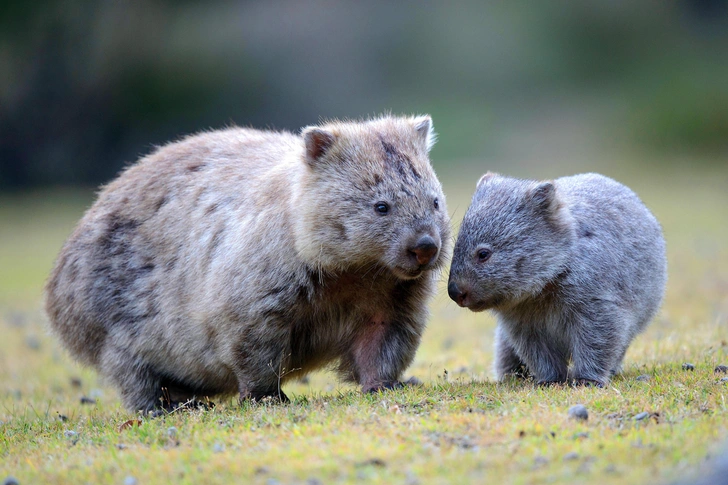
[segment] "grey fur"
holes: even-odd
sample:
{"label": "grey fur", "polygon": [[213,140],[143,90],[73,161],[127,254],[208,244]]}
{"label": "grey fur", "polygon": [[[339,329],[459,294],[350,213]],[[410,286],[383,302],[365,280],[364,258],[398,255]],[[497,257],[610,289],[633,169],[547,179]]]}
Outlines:
{"label": "grey fur", "polygon": [[520,180],[487,173],[479,182],[471,204],[463,220],[455,246],[449,279],[448,293],[461,305],[475,311],[493,309],[498,317],[495,339],[495,370],[497,378],[529,371],[539,383],[572,381],[605,385],[610,375],[619,371],[625,352],[635,336],[642,331],[655,314],[663,297],[667,274],[664,241],[659,223],[630,189],[609,178],[596,174],[582,174],[546,182]]}
{"label": "grey fur", "polygon": [[[415,355],[427,317],[426,304],[433,292],[439,269],[449,255],[449,220],[442,189],[429,162],[428,151],[435,138],[429,116],[410,118],[385,117],[364,122],[333,122],[303,130],[301,135],[235,128],[196,135],[161,148],[129,168],[103,190],[63,247],[46,287],[46,309],[55,332],[77,360],[95,367],[119,388],[123,402],[131,410],[148,410],[195,397],[239,393],[240,398],[282,397],[280,383],[334,363],[343,379],[359,383],[365,391],[394,386]],[[376,212],[378,202],[390,204],[386,215]]]}

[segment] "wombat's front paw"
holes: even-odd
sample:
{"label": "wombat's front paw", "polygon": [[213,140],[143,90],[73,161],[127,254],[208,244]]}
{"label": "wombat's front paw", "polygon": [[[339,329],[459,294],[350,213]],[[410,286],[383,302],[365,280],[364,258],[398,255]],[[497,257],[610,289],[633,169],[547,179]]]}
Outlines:
{"label": "wombat's front paw", "polygon": [[541,380],[543,381],[538,381],[537,380],[536,385],[540,387],[548,387],[559,386],[565,384],[565,381],[561,380]]}
{"label": "wombat's front paw", "polygon": [[405,385],[401,382],[397,381],[390,381],[376,384],[364,389],[364,393],[376,393],[380,391],[397,389],[402,387]]}
{"label": "wombat's front paw", "polygon": [[276,402],[287,403],[290,401],[286,394],[281,390],[276,390],[274,391],[241,393],[239,399],[240,402],[247,401],[262,403]]}
{"label": "wombat's front paw", "polygon": [[585,386],[591,387],[604,388],[605,384],[601,382],[592,379],[580,378],[576,378],[571,381],[571,385],[574,387],[578,387]]}

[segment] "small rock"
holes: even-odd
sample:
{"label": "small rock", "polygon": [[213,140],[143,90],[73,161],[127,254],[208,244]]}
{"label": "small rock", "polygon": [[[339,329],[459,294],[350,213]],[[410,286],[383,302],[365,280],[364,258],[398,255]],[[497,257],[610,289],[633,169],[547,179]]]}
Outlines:
{"label": "small rock", "polygon": [[177,437],[178,431],[176,427],[172,426],[167,429],[167,435],[168,437],[173,439]]}
{"label": "small rock", "polygon": [[715,367],[714,372],[717,373],[728,373],[728,366],[724,365],[719,365]]}
{"label": "small rock", "polygon": [[682,365],[682,369],[685,370],[690,371],[694,371],[695,369],[695,368],[694,364],[690,363],[683,363]]}
{"label": "small rock", "polygon": [[82,382],[80,378],[76,377],[72,377],[70,380],[71,387],[78,388],[82,387]]}
{"label": "small rock", "polygon": [[604,473],[611,474],[617,473],[618,470],[617,469],[616,465],[612,464],[609,464],[605,467],[604,472]]}
{"label": "small rock", "polygon": [[634,417],[635,420],[640,421],[645,419],[649,417],[650,415],[651,414],[645,411],[638,414]]}
{"label": "small rock", "polygon": [[103,391],[99,389],[92,389],[89,393],[89,397],[93,399],[98,399],[102,397],[103,393]]}
{"label": "small rock", "polygon": [[223,444],[218,442],[213,445],[213,452],[218,453],[219,453],[223,452],[225,448]]}
{"label": "small rock", "polygon": [[574,435],[574,439],[585,439],[589,438],[589,433],[587,432],[579,432]]}
{"label": "small rock", "polygon": [[578,453],[574,452],[570,452],[566,454],[565,454],[563,458],[564,461],[570,461],[577,460],[579,457]]}
{"label": "small rock", "polygon": [[637,381],[642,381],[642,382],[651,380],[651,376],[647,374],[644,374],[637,377],[636,378]]}
{"label": "small rock", "polygon": [[131,476],[127,476],[124,480],[124,485],[137,485],[138,483],[137,479],[135,477]]}
{"label": "small rock", "polygon": [[26,338],[25,342],[28,347],[33,350],[39,350],[41,346],[41,342],[40,341],[36,336],[32,335],[31,335],[27,337]]}
{"label": "small rock", "polygon": [[83,396],[80,399],[80,403],[83,404],[87,404],[91,405],[92,404],[96,404],[96,400],[89,397]]}
{"label": "small rock", "polygon": [[266,485],[280,485],[281,482],[278,480],[274,478],[270,478],[265,481]]}
{"label": "small rock", "polygon": [[267,474],[269,473],[269,469],[267,467],[259,466],[254,470],[254,474],[257,475],[262,475]]}
{"label": "small rock", "polygon": [[19,485],[19,484],[18,480],[14,477],[12,476],[7,476],[3,482],[3,485]]}
{"label": "small rock", "polygon": [[577,404],[568,409],[568,414],[569,418],[580,420],[584,420],[584,421],[588,420],[588,413],[587,408],[581,404]]}
{"label": "small rock", "polygon": [[69,439],[70,443],[74,445],[78,442],[79,438],[78,433],[72,430],[68,430],[64,432],[64,436]]}
{"label": "small rock", "polygon": [[309,478],[306,482],[307,485],[322,485],[323,483],[322,481],[316,478]]}
{"label": "small rock", "polygon": [[728,381],[728,377],[724,377],[720,379],[720,382],[727,383]]}
{"label": "small rock", "polygon": [[542,456],[538,456],[534,458],[534,468],[540,468],[548,464],[549,460],[545,457]]}
{"label": "small rock", "polygon": [[122,443],[118,443],[116,446],[117,449],[122,450],[127,449],[127,445]]}
{"label": "small rock", "polygon": [[366,460],[357,464],[358,467],[366,466],[385,467],[387,463],[383,460],[379,458],[371,458],[373,459]]}

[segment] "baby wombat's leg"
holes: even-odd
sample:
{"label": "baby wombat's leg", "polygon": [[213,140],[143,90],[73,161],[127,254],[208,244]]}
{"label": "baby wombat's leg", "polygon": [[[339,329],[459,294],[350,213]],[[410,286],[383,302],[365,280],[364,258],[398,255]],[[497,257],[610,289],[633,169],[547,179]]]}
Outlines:
{"label": "baby wombat's leg", "polygon": [[519,350],[520,357],[535,379],[536,383],[541,385],[566,382],[568,374],[568,349],[564,348],[556,341],[546,335],[528,332],[528,333],[514,336],[515,338],[512,342],[513,347]]}
{"label": "baby wombat's leg", "polygon": [[411,320],[388,322],[381,318],[374,318],[358,334],[352,343],[349,353],[342,360],[339,371],[345,378],[352,379],[360,384],[364,392],[375,392],[379,390],[396,388],[402,385],[399,381],[401,374],[411,362],[419,344],[422,328],[421,323]]}
{"label": "baby wombat's leg", "polygon": [[619,331],[623,327],[624,317],[618,309],[600,307],[590,309],[589,313],[580,315],[578,324],[574,325],[572,329],[572,369],[569,377],[574,380],[576,384],[593,384],[601,387],[607,384],[610,374],[620,363],[620,357],[624,355],[626,348],[623,344],[624,337]]}
{"label": "baby wombat's leg", "polygon": [[526,365],[517,354],[513,346],[508,340],[507,336],[501,325],[497,325],[495,332],[495,363],[494,365],[497,379],[502,380],[507,376],[513,376],[522,378],[528,377],[529,373]]}
{"label": "baby wombat's leg", "polygon": [[160,377],[152,371],[151,367],[127,351],[112,343],[107,339],[101,358],[101,365],[104,375],[108,376],[114,384],[118,386],[123,404],[129,410],[146,412],[163,407],[163,392]]}

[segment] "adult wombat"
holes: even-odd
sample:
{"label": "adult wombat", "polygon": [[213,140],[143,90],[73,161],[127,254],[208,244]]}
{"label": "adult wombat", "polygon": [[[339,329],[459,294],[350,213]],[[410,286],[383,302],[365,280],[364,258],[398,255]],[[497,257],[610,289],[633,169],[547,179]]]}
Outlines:
{"label": "adult wombat", "polygon": [[413,358],[426,322],[426,304],[434,288],[437,272],[449,252],[450,230],[444,195],[427,156],[434,139],[429,116],[410,118],[385,117],[364,122],[334,122],[304,129],[301,135],[236,128],[199,134],[161,148],[129,168],[103,190],[63,247],[46,287],[46,309],[55,333],[78,360],[95,367],[118,387],[125,406],[131,410],[148,410],[197,396],[238,393],[241,399],[271,396],[284,399],[280,383],[336,361],[341,378],[359,383],[366,392],[394,386]]}
{"label": "adult wombat", "polygon": [[631,190],[609,178],[595,174],[576,175],[545,182],[519,180],[488,173],[481,178],[471,204],[463,220],[455,246],[448,286],[449,296],[460,305],[475,311],[493,309],[497,314],[495,370],[498,378],[530,370],[538,383],[563,382],[606,384],[611,374],[618,372],[629,343],[648,323],[660,305],[666,281],[665,245],[659,223]]}

